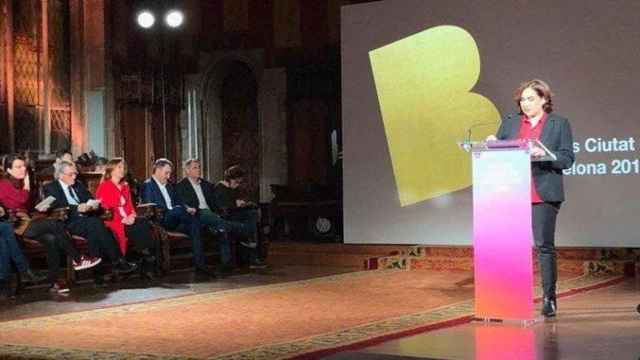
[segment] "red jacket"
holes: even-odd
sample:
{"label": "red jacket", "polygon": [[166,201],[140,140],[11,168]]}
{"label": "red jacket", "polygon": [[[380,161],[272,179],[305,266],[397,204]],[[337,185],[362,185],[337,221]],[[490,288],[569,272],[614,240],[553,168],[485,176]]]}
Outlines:
{"label": "red jacket", "polygon": [[129,186],[126,181],[122,181],[119,189],[111,180],[107,180],[100,183],[96,191],[96,198],[101,200],[101,206],[112,211],[113,215],[112,219],[104,222],[114,233],[118,242],[123,255],[127,253],[128,241],[125,232],[125,225],[122,221],[124,217],[123,215],[128,216],[135,213],[135,209],[133,203]]}
{"label": "red jacket", "polygon": [[27,211],[31,210],[30,197],[30,192],[26,191],[21,187],[16,187],[10,180],[6,179],[0,179],[0,204],[7,209],[18,210],[23,210]]}

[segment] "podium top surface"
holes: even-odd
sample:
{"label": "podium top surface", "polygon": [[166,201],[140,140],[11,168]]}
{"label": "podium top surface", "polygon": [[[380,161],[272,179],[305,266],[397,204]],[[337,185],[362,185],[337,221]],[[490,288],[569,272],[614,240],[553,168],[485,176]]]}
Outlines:
{"label": "podium top surface", "polygon": [[484,142],[484,148],[487,149],[529,149],[529,144],[527,140],[515,139],[517,140],[500,140],[488,141]]}
{"label": "podium top surface", "polygon": [[524,150],[528,151],[533,148],[536,147],[544,150],[544,156],[536,157],[530,160],[534,162],[543,161],[553,161],[557,160],[556,155],[549,151],[547,147],[538,140],[532,139],[515,139],[511,140],[498,140],[474,142],[463,142],[458,145],[464,150],[468,152],[498,151],[511,150]]}

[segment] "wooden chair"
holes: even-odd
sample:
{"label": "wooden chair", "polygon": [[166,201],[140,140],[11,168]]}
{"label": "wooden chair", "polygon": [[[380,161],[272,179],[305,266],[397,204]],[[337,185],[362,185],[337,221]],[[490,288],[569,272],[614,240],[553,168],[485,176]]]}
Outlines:
{"label": "wooden chair", "polygon": [[[180,249],[188,249],[192,248],[192,242],[190,238],[187,234],[180,232],[167,230],[160,225],[161,219],[163,219],[165,213],[164,209],[154,204],[141,204],[136,207],[137,214],[146,218],[150,221],[154,235],[159,239],[161,247],[161,267],[164,272],[168,272],[172,270],[172,251]],[[203,237],[203,244],[205,239]]]}
{"label": "wooden chair", "polygon": [[[19,212],[9,211],[9,221],[14,223],[16,236],[23,246],[24,255],[30,259],[47,258],[47,252],[46,247],[36,240],[23,236],[31,221],[46,218],[58,221],[67,221],[69,208],[59,208],[53,209],[46,213],[39,213],[27,214]],[[75,280],[75,272],[72,265],[73,258],[66,256],[66,266],[65,279],[69,284],[73,284]],[[81,252],[86,252],[87,246],[87,240],[81,237],[72,237],[73,245]],[[16,293],[20,288],[20,275],[18,272],[18,287]]]}

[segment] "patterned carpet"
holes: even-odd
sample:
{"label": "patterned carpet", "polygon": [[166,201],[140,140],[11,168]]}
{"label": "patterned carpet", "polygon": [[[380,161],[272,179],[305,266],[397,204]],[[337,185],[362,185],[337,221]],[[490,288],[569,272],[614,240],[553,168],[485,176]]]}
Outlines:
{"label": "patterned carpet", "polygon": [[[342,350],[352,349],[398,337],[470,321],[473,311],[473,287],[465,283],[466,273],[447,273],[385,270],[353,273],[287,283],[224,291],[74,313],[0,323],[0,358],[9,359],[264,359],[312,358]],[[606,276],[584,276],[560,281],[559,286],[562,294],[570,294],[610,285],[621,281],[622,277]]]}

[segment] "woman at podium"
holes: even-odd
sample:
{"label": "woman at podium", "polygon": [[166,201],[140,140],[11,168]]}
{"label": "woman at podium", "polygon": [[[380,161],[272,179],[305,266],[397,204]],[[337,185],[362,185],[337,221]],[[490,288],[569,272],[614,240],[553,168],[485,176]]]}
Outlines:
{"label": "woman at podium", "polygon": [[[548,84],[542,80],[534,79],[522,83],[516,90],[514,98],[519,113],[505,116],[496,135],[489,136],[486,140],[497,140],[532,139],[540,141],[557,159],[553,161],[542,161],[532,162],[532,179],[531,188],[533,235],[539,261],[543,292],[543,300],[542,315],[546,317],[554,317],[557,311],[556,296],[557,267],[556,260],[555,237],[556,218],[562,203],[565,199],[563,184],[563,170],[571,167],[575,159],[571,126],[567,119],[553,112],[552,93]],[[532,158],[545,156],[545,149],[533,147],[531,153]]]}

